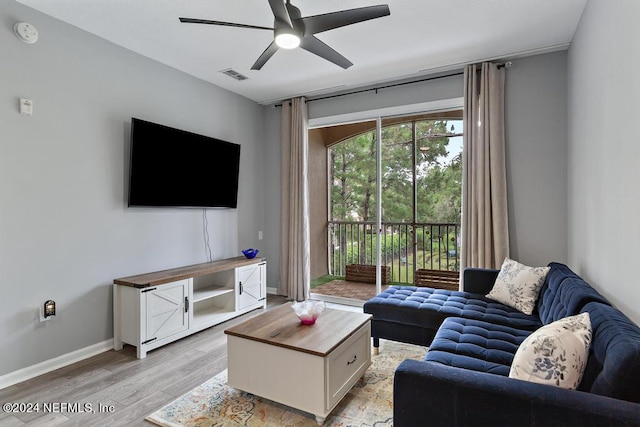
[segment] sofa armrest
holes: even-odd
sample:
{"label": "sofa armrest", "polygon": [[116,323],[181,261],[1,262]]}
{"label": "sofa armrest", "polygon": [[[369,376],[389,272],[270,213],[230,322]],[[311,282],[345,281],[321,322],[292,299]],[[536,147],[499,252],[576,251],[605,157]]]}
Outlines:
{"label": "sofa armrest", "polygon": [[436,363],[411,360],[404,360],[395,371],[393,400],[394,412],[394,426],[399,427],[431,425],[436,426],[570,426],[640,426],[640,404],[625,401],[578,391],[527,382],[498,375],[462,369]]}
{"label": "sofa armrest", "polygon": [[465,268],[463,272],[463,291],[483,295],[488,294],[491,290],[494,284],[500,270],[479,268]]}

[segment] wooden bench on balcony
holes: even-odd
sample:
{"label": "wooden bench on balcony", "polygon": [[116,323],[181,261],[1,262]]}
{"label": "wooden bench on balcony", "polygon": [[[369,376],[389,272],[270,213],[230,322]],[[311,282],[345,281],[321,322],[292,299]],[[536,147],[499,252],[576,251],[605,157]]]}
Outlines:
{"label": "wooden bench on balcony", "polygon": [[414,278],[414,284],[419,287],[424,287],[437,288],[458,291],[459,289],[459,272],[457,271],[436,270],[428,269],[419,269],[415,271]]}
{"label": "wooden bench on balcony", "polygon": [[[376,284],[376,265],[358,264],[350,264],[346,266],[346,275],[345,280],[348,281],[370,283]],[[381,284],[385,285],[391,281],[390,273],[390,268],[387,266],[381,266],[381,276],[382,274]]]}

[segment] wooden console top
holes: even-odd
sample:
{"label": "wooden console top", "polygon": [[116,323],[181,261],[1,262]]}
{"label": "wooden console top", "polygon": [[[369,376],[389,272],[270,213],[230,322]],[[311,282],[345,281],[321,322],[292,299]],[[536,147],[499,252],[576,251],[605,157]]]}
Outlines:
{"label": "wooden console top", "polygon": [[266,260],[262,258],[247,259],[243,255],[238,257],[203,263],[160,271],[121,278],[114,280],[114,284],[138,288],[142,288],[159,285],[188,278],[197,277],[221,271],[235,269],[233,268],[259,263]]}
{"label": "wooden console top", "polygon": [[368,322],[372,316],[367,314],[349,311],[325,308],[314,325],[302,325],[300,321],[291,308],[291,303],[285,303],[284,305],[268,311],[224,331],[226,334],[324,357],[357,331],[362,326]]}

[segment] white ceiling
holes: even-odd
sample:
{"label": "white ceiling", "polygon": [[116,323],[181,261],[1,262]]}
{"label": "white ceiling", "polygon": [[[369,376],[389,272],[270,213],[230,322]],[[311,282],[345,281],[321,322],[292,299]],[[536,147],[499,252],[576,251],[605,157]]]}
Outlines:
{"label": "white ceiling", "polygon": [[[26,5],[143,55],[256,101],[265,104],[300,95],[315,95],[347,90],[372,84],[415,77],[458,68],[465,64],[483,60],[498,59],[568,48],[587,0],[291,0],[305,16],[379,4],[388,4],[391,12],[389,16],[320,33],[316,36],[355,64],[346,70],[301,49],[278,51],[259,72],[249,69],[272,40],[273,34],[269,31],[217,26],[179,23],[178,16],[273,27],[273,17],[268,0],[16,0]],[[249,80],[237,81],[219,72],[230,68],[246,76]]]}

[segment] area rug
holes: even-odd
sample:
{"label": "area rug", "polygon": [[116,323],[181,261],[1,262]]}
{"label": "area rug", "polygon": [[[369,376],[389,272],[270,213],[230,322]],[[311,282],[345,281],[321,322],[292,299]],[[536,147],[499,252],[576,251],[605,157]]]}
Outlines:
{"label": "area rug", "polygon": [[[213,427],[234,426],[287,426],[296,427],[317,426],[315,416],[227,386],[227,372],[226,370],[147,417],[145,419],[161,426]],[[393,425],[393,375],[396,368],[404,359],[422,360],[428,348],[396,342],[381,340],[380,353],[372,356],[372,363],[363,376],[326,419],[323,425],[331,427],[358,426],[369,426],[384,427]]]}

